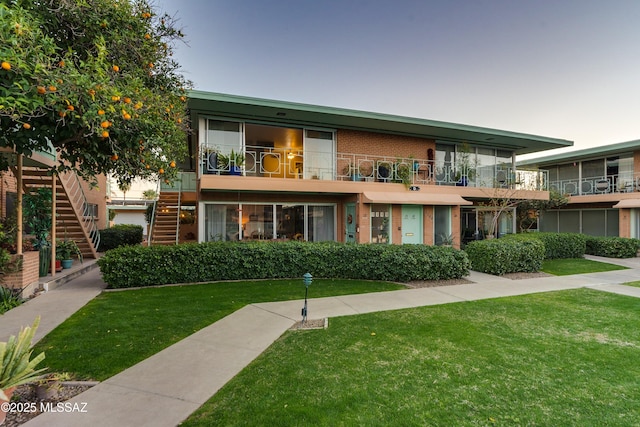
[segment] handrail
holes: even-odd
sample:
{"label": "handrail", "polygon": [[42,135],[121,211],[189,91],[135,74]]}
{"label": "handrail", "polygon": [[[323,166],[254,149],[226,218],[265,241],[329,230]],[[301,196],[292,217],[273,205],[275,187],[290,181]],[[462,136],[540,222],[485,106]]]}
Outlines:
{"label": "handrail", "polygon": [[151,247],[153,240],[153,231],[155,220],[155,216],[157,208],[158,201],[160,197],[161,186],[161,182],[162,181],[158,180],[156,190],[157,197],[154,201],[153,205],[152,214],[150,219],[150,223],[148,237],[147,236],[148,243],[147,241],[147,246]]}
{"label": "handrail", "polygon": [[97,252],[100,241],[100,234],[93,215],[88,215],[87,209],[88,207],[87,199],[76,171],[68,171],[59,175],[67,194],[67,196],[71,204],[76,210],[82,227],[88,237],[89,241],[93,246],[93,252]]}
{"label": "handrail", "polygon": [[331,156],[324,152],[296,149],[277,148],[264,146],[247,146],[233,156],[216,152],[205,146],[200,146],[200,175],[239,175],[269,178],[330,180],[337,181],[402,182],[408,180],[410,185],[425,185],[429,184],[489,188],[512,188],[526,190],[547,190],[548,171],[542,170],[532,171],[514,168],[509,165],[491,164],[486,166],[467,162],[432,160],[423,158],[384,156],[338,152]]}
{"label": "handrail", "polygon": [[180,243],[179,242],[180,220],[181,203],[182,181],[182,175],[178,180],[178,196],[176,224],[176,244]]}

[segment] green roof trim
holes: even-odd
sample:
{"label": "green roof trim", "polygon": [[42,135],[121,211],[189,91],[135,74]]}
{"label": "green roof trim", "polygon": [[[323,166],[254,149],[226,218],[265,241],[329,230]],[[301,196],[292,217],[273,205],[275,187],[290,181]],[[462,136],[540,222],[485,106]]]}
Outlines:
{"label": "green roof trim", "polygon": [[551,165],[578,160],[585,160],[590,158],[611,156],[640,150],[640,140],[633,140],[625,142],[601,146],[593,147],[586,149],[572,151],[546,156],[529,159],[516,162],[521,166],[544,166]]}
{"label": "green roof trim", "polygon": [[193,113],[208,114],[259,122],[280,123],[284,125],[326,127],[377,132],[397,135],[412,136],[456,143],[467,142],[473,145],[484,146],[514,151],[518,154],[524,154],[571,146],[573,141],[460,124],[386,114],[322,106],[200,91],[189,91],[188,96],[188,107]]}

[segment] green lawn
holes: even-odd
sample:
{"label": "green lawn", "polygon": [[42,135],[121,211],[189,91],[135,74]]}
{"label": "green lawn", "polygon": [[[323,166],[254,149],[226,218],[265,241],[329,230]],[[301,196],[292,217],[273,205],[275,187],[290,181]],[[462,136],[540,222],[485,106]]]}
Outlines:
{"label": "green lawn", "polygon": [[[137,363],[250,303],[303,299],[305,289],[301,280],[274,280],[239,282],[225,282],[210,284],[150,288],[102,293],[41,340],[35,347],[35,353],[45,350],[46,356],[44,364],[52,371],[73,373],[79,379],[103,380]],[[316,298],[320,297],[402,289],[402,285],[382,282],[364,281],[330,280],[314,280],[309,289],[309,297]]]}
{"label": "green lawn", "polygon": [[632,281],[634,282],[630,282],[624,283],[624,285],[638,287],[640,287],[640,281]]}
{"label": "green lawn", "polygon": [[584,289],[443,305],[330,319],[328,330],[288,332],[264,353],[232,380],[182,425],[187,426],[267,425],[288,426],[312,425],[317,426],[494,426],[530,425],[595,426],[640,426],[640,330],[637,326],[640,299]]}
{"label": "green lawn", "polygon": [[623,266],[580,258],[572,258],[570,259],[548,259],[543,261],[543,265],[541,271],[551,274],[560,276],[564,275],[581,274],[619,270],[628,268]]}

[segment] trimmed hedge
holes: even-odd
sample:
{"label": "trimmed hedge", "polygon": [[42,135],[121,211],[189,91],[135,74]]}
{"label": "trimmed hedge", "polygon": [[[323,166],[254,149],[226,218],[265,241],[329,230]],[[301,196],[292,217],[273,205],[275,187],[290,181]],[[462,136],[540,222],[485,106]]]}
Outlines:
{"label": "trimmed hedge", "polygon": [[139,245],[143,239],[143,227],[138,225],[124,224],[120,224],[107,229],[100,230],[100,243],[98,251],[103,252],[114,249],[121,246],[132,245]]}
{"label": "trimmed hedge", "polygon": [[470,264],[466,253],[452,248],[421,245],[385,245],[347,244],[332,242],[313,243],[312,242],[212,242],[150,247],[134,246],[121,247],[107,252],[98,262],[103,278],[110,288],[119,288],[227,280],[238,280],[272,278],[297,278],[308,272],[319,278],[363,279],[406,282],[414,280],[431,280],[461,278],[469,273]]}
{"label": "trimmed hedge", "polygon": [[545,252],[545,259],[568,258],[582,258],[586,252],[586,243],[587,237],[581,234],[573,233],[536,232],[538,233],[525,233],[515,234],[504,236],[508,239],[526,240],[531,239],[536,239],[544,242]]}
{"label": "trimmed hedge", "polygon": [[502,275],[507,273],[522,272],[536,272],[540,270],[545,256],[545,246],[540,240],[534,239],[502,239],[496,239],[473,241],[468,244],[465,249],[471,263],[471,268],[476,271],[497,275]]}
{"label": "trimmed hedge", "polygon": [[589,236],[586,240],[586,253],[592,255],[614,258],[629,258],[636,257],[639,247],[639,240],[635,239],[616,237],[597,237]]}

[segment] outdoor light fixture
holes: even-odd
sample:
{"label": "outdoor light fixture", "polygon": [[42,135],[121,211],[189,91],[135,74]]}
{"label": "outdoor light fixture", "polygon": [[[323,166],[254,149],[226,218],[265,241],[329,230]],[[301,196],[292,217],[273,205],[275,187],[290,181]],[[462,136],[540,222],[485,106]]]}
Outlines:
{"label": "outdoor light fixture", "polygon": [[287,156],[288,159],[291,160],[296,156],[292,153],[294,152],[289,152]]}
{"label": "outdoor light fixture", "polygon": [[309,286],[312,282],[312,275],[308,272],[303,275],[303,283],[305,286],[305,299],[304,306],[302,309],[302,321],[303,325],[306,322],[307,318],[307,306],[308,288]]}

